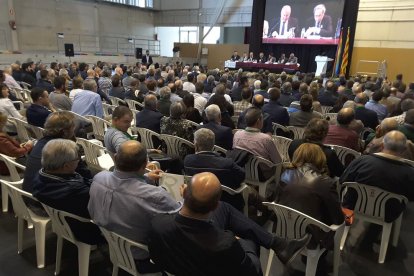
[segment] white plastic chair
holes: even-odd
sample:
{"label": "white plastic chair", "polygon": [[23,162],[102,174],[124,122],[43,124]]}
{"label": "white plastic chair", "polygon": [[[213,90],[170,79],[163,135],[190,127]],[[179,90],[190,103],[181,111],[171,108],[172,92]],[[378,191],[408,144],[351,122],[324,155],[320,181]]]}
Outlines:
{"label": "white plastic chair", "polygon": [[18,219],[18,254],[21,254],[23,251],[23,240],[24,220],[25,220],[34,225],[36,246],[37,264],[37,268],[43,268],[45,265],[45,243],[46,227],[50,220],[50,217],[45,217],[39,216],[32,212],[26,205],[22,197],[26,197],[31,199],[37,201],[31,194],[20,189],[17,187],[22,185],[23,180],[16,182],[9,182],[4,180],[0,180],[2,185],[11,197],[13,209]]}
{"label": "white plastic chair", "polygon": [[349,148],[337,145],[328,145],[326,146],[330,146],[336,153],[338,157],[342,164],[346,167],[355,159],[361,156],[361,153]]}
{"label": "white plastic chair", "polygon": [[135,110],[139,111],[143,109],[144,107],[145,106],[141,103],[137,101],[130,99],[125,99],[125,101],[128,106],[131,110]]}
{"label": "white plastic chair", "polygon": [[100,229],[108,243],[109,248],[110,252],[110,258],[113,265],[113,269],[112,276],[117,276],[119,268],[123,269],[130,274],[135,276],[142,275],[137,272],[135,261],[131,252],[131,247],[136,247],[143,250],[148,251],[148,247],[142,244],[131,240],[112,232],[100,227]]}
{"label": "white plastic chair", "polygon": [[87,118],[92,124],[94,137],[99,140],[102,141],[104,140],[105,133],[108,128],[111,127],[111,123],[101,118],[91,115],[86,115],[85,118]]}
{"label": "white plastic chair", "polygon": [[29,123],[25,123],[25,126],[28,132],[29,136],[33,139],[39,140],[40,139],[44,137],[44,130],[43,128],[28,124]]}
{"label": "white plastic chair", "polygon": [[[17,169],[20,169],[24,171],[26,167],[16,162],[11,158],[5,155],[1,154],[0,155],[0,161],[3,161],[8,169],[9,170],[10,176],[4,177],[1,178],[7,178],[9,181],[14,182],[20,181],[23,177],[19,174]],[[4,212],[8,212],[8,194],[7,190],[5,186],[1,186],[2,196],[2,211]]]}
{"label": "white plastic chair", "polygon": [[273,134],[276,135],[277,135],[277,130],[279,129],[286,133],[290,133],[289,132],[288,128],[280,124],[272,122],[272,126]]}
{"label": "white plastic chair", "polygon": [[171,157],[175,157],[182,158],[185,156],[181,156],[180,150],[182,150],[186,147],[191,149],[195,149],[194,144],[182,138],[175,136],[164,134],[160,134],[160,137],[162,141],[166,144],[166,154]]}
{"label": "white plastic chair", "polygon": [[24,121],[17,118],[11,117],[8,118],[16,127],[17,134],[20,142],[22,142],[22,143],[27,141],[30,140],[30,136],[26,127],[27,123],[27,122]]}
{"label": "white plastic chair", "polygon": [[21,81],[17,83],[19,83],[24,89],[30,89],[31,87],[31,85],[25,82]]}
{"label": "white plastic chair", "polygon": [[329,119],[329,122],[335,124],[337,120],[337,113],[327,113],[323,115],[326,119]]}
{"label": "white plastic chair", "polygon": [[227,153],[227,150],[219,146],[215,145],[214,146],[212,151],[220,154],[220,155],[225,157]]}
{"label": "white plastic chair", "polygon": [[236,195],[241,194],[243,198],[244,204],[243,212],[247,217],[248,213],[248,199],[250,190],[249,186],[243,183],[239,188],[235,190],[227,186],[221,185],[222,190],[227,193],[231,195]]}
{"label": "white plastic chair", "polygon": [[272,139],[277,149],[277,150],[282,158],[282,162],[290,162],[290,160],[288,152],[289,147],[292,141],[291,139],[281,136],[272,135]]}
{"label": "white plastic chair", "polygon": [[[333,275],[337,276],[338,274],[340,258],[340,251],[339,247],[340,243],[340,239],[342,235],[342,231],[344,224],[338,225],[333,225],[329,226],[311,217],[292,208],[271,202],[262,203],[275,213],[277,218],[275,235],[282,238],[293,239],[298,239],[302,238],[307,234],[306,230],[309,225],[314,225],[325,232],[335,231],[333,257]],[[314,276],[316,273],[317,265],[320,257],[326,249],[318,247],[313,250],[306,249],[307,260],[305,276]],[[274,251],[270,249],[265,275],[266,276],[270,275],[270,271],[274,255]]]}
{"label": "white plastic chair", "polygon": [[334,107],[328,106],[321,106],[322,115],[324,115],[330,112],[333,108]]}
{"label": "white plastic chair", "polygon": [[77,138],[77,143],[83,147],[85,154],[85,161],[90,168],[96,170],[100,171],[107,170],[114,166],[114,162],[111,156],[107,151],[106,148],[99,144],[102,143],[97,143],[92,140],[88,140],[81,138]]}
{"label": "white plastic chair", "polygon": [[116,107],[115,105],[111,105],[106,103],[102,103],[103,111],[105,119],[106,118],[110,116],[111,116],[113,111]]}
{"label": "white plastic chair", "polygon": [[[244,183],[246,184],[255,186],[259,188],[259,193],[261,196],[266,197],[266,192],[268,188],[267,188],[270,183],[275,183],[275,189],[279,183],[281,172],[282,167],[282,163],[275,164],[268,160],[257,156],[252,156],[248,161],[245,166],[245,178]],[[267,168],[272,171],[274,171],[273,175],[269,178],[262,182],[261,182],[259,177],[261,173],[263,167]]]}
{"label": "white plastic chair", "polygon": [[[385,222],[385,216],[386,204],[389,199],[395,199],[402,203],[407,204],[408,200],[405,196],[388,192],[379,188],[354,182],[345,182],[344,184],[348,191],[351,187],[357,192],[358,196],[354,209],[354,217],[364,221],[380,225],[382,226],[382,233],[380,251],[378,261],[378,263],[384,263],[386,255],[392,228],[393,228],[392,246],[397,246],[402,222],[403,211],[395,221],[389,223]],[[349,232],[350,226],[346,226],[341,240],[340,249],[342,250]]]}
{"label": "white plastic chair", "polygon": [[58,275],[60,272],[62,249],[63,249],[63,238],[70,242],[76,245],[78,249],[78,254],[79,276],[88,276],[89,264],[90,251],[96,248],[95,246],[84,243],[77,240],[76,239],[66,220],[67,217],[86,223],[91,223],[91,220],[84,218],[59,210],[52,208],[49,206],[42,203],[42,205],[48,214],[51,220],[53,232],[57,234],[57,247],[56,256],[55,275]]}
{"label": "white plastic chair", "polygon": [[288,126],[287,129],[291,132],[293,133],[293,139],[301,139],[305,136],[304,135],[305,128],[292,126]]}
{"label": "white plastic chair", "polygon": [[121,104],[123,105],[127,105],[127,103],[123,100],[119,98],[113,96],[109,96],[109,99],[112,101],[113,105],[118,106]]}
{"label": "white plastic chair", "polygon": [[135,134],[139,134],[140,140],[141,143],[148,149],[153,149],[155,148],[153,140],[154,136],[155,137],[161,141],[160,134],[157,133],[151,130],[144,128],[134,127],[133,126],[132,131]]}

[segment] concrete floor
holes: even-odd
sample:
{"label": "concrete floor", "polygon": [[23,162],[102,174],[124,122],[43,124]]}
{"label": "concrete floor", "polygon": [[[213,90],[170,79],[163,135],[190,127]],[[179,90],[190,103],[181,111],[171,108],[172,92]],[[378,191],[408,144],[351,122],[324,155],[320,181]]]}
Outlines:
{"label": "concrete floor", "polygon": [[[367,244],[366,239],[356,242],[357,246],[351,246],[357,238],[361,238],[361,228],[356,227],[351,230],[347,244],[341,257],[340,276],[369,275],[381,276],[406,275],[414,275],[414,205],[410,204],[406,210],[402,227],[398,248],[389,247],[385,264],[377,264],[379,246]],[[34,229],[25,229],[24,236],[24,250],[22,254],[17,255],[17,220],[9,210],[9,213],[0,213],[0,276],[24,275],[39,276],[54,275],[56,243],[56,237],[49,228],[46,241],[46,267],[42,269],[37,269],[34,236]],[[91,253],[89,275],[94,276],[112,275],[112,266],[107,252],[98,249]],[[69,242],[65,242],[62,259],[61,276],[78,275],[77,248]],[[298,257],[289,269],[284,269],[278,261],[274,261],[272,268],[271,275],[304,275],[304,265]],[[267,250],[262,250],[261,258],[264,268],[267,258]],[[120,270],[119,275],[130,275]],[[327,255],[328,262],[332,255]]]}

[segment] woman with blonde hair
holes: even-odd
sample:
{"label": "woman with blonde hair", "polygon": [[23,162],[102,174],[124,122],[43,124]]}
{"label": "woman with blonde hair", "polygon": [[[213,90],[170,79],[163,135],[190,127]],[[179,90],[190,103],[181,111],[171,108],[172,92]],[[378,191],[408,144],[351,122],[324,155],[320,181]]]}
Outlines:
{"label": "woman with blonde hair", "polygon": [[[328,176],[328,171],[326,161],[326,157],[319,145],[308,143],[304,143],[298,147],[293,156],[292,162],[287,167],[281,177],[281,191],[278,195],[275,201],[280,204],[290,207],[308,215],[328,225],[336,224],[340,224],[344,221],[344,217],[342,213],[338,193],[336,188],[337,182]],[[330,233],[326,233],[315,227],[310,227],[309,230],[312,234],[312,238],[307,248],[314,249],[318,244],[322,247],[329,249],[333,248],[333,235]]]}

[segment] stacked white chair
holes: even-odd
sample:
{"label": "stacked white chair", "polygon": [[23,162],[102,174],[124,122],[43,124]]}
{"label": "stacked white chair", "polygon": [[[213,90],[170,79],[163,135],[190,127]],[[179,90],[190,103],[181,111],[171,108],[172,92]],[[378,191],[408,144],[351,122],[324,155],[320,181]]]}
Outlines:
{"label": "stacked white chair", "polygon": [[328,145],[326,146],[330,146],[336,153],[339,159],[344,166],[347,167],[351,161],[361,156],[361,153],[349,148],[341,146],[335,145]]}
{"label": "stacked white chair", "polygon": [[[18,183],[22,178],[23,177],[19,174],[18,169],[20,169],[24,171],[26,168],[22,165],[14,161],[11,157],[1,154],[0,155],[0,161],[3,161],[8,169],[10,175],[6,177],[10,182],[14,182]],[[2,211],[7,213],[8,209],[8,194],[7,190],[5,186],[1,186],[2,194]],[[20,183],[18,187],[21,187]]]}
{"label": "stacked white chair", "polygon": [[292,126],[288,126],[287,129],[291,132],[293,133],[293,139],[301,139],[305,136],[304,135],[305,128]]}
{"label": "stacked white chair", "polygon": [[153,149],[155,148],[153,140],[154,137],[158,139],[159,140],[161,140],[160,136],[161,135],[151,130],[144,128],[135,127],[131,129],[134,134],[139,134],[140,140],[141,143],[148,149]]}
{"label": "stacked white chair", "polygon": [[92,124],[94,137],[99,140],[102,141],[104,140],[105,133],[108,128],[111,127],[111,123],[101,118],[91,115],[86,115],[85,118],[87,118]]}
{"label": "stacked white chair", "polygon": [[160,134],[160,137],[162,141],[166,144],[166,154],[171,157],[176,158],[183,158],[181,151],[185,149],[183,148],[194,149],[194,144],[182,138],[175,136],[164,134]]}
{"label": "stacked white chair", "polygon": [[105,147],[95,142],[99,142],[98,140],[94,141],[92,140],[88,140],[81,138],[77,138],[77,143],[83,147],[85,155],[85,161],[90,169],[99,171],[108,170],[114,166],[114,162],[111,156],[108,152]]}
{"label": "stacked white chair", "polygon": [[290,162],[290,160],[288,152],[289,147],[292,141],[291,139],[281,136],[279,136],[273,135],[272,138],[273,141],[277,149],[277,150],[282,158],[282,162]]}

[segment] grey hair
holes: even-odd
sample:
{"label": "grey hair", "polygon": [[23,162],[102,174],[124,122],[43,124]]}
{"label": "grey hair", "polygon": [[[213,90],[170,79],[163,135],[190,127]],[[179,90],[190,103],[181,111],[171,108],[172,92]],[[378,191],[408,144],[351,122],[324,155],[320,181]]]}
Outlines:
{"label": "grey hair", "polygon": [[218,105],[214,104],[210,104],[205,110],[205,113],[208,121],[218,121],[220,119],[221,111]]}
{"label": "grey hair", "polygon": [[83,83],[84,90],[95,91],[96,91],[97,85],[95,80],[91,79],[85,79]]}
{"label": "grey hair", "polygon": [[325,15],[326,9],[326,8],[324,4],[320,4],[314,7],[314,14],[316,10],[321,9]]}
{"label": "grey hair", "polygon": [[165,99],[169,99],[171,95],[171,89],[167,86],[163,87],[159,90],[160,96],[160,98]]}
{"label": "grey hair", "polygon": [[78,154],[77,147],[76,143],[68,139],[53,139],[48,142],[44,147],[42,151],[42,156],[41,160],[42,168],[46,171],[51,171],[63,168],[65,164],[78,158]]}
{"label": "grey hair", "polygon": [[384,149],[386,149],[393,152],[400,153],[404,152],[406,149],[407,138],[406,137],[402,132],[395,130],[389,132],[384,136],[383,141]]}
{"label": "grey hair", "polygon": [[254,88],[256,89],[260,89],[261,81],[260,80],[256,80],[254,83]]}
{"label": "grey hair", "polygon": [[170,109],[170,118],[175,119],[180,119],[183,113],[184,113],[184,109],[183,105],[179,102],[175,102],[171,104]]}
{"label": "grey hair", "polygon": [[197,147],[198,151],[212,151],[213,148],[215,144],[215,136],[214,132],[209,129],[205,128],[201,128],[194,133],[194,143]]}
{"label": "grey hair", "polygon": [[68,71],[65,69],[63,68],[59,70],[59,76],[68,76]]}

